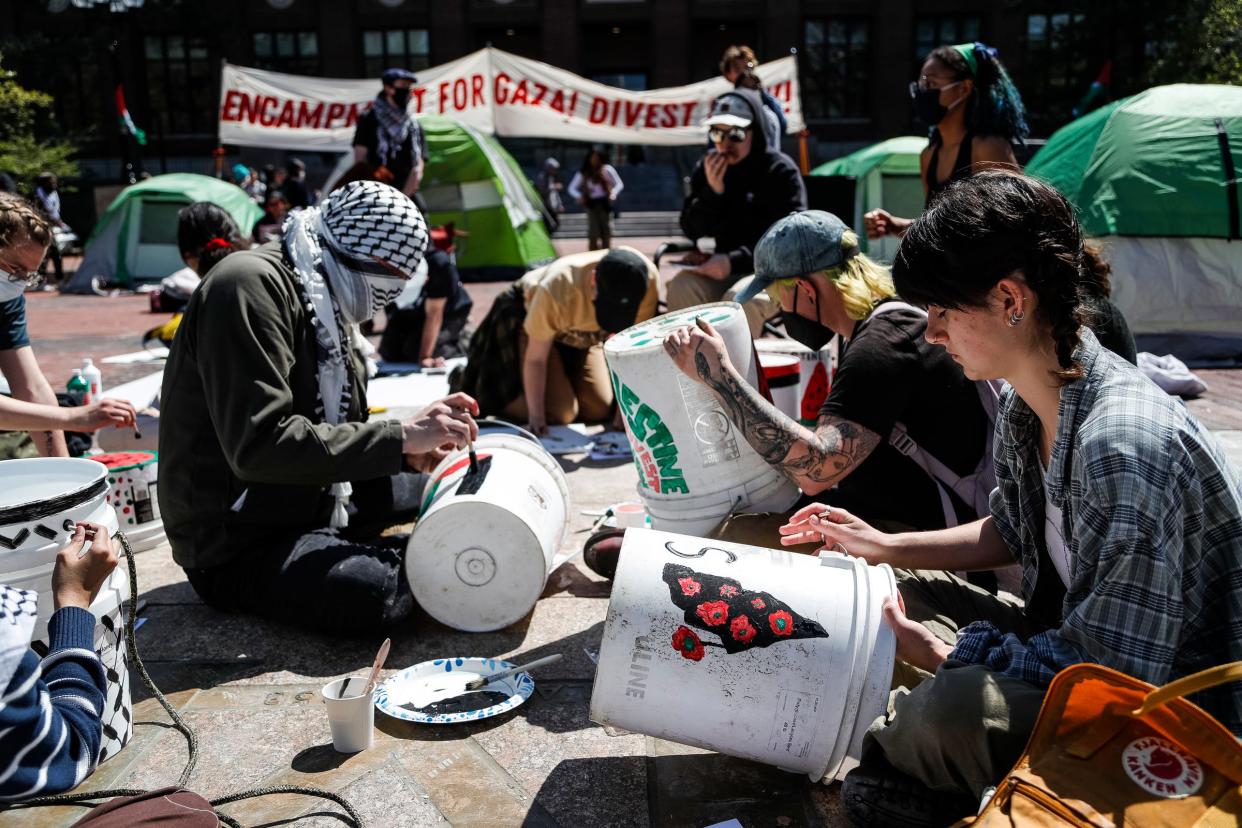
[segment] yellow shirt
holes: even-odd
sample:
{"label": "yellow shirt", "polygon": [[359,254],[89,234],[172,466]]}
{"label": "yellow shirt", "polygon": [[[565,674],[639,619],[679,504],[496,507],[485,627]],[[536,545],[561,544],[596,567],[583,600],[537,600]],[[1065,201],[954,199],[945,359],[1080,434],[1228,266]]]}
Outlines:
{"label": "yellow shirt", "polygon": [[[595,317],[593,280],[595,268],[609,250],[596,250],[563,257],[544,267],[532,270],[519,279],[518,284],[523,293],[526,311],[524,329],[530,340],[545,341],[552,340],[576,348],[589,348],[604,341],[608,334],[600,329]],[[643,256],[648,265],[648,288],[638,309],[635,324],[651,319],[656,315],[658,296],[658,270],[650,260]],[[632,248],[621,247],[626,250],[642,255]]]}

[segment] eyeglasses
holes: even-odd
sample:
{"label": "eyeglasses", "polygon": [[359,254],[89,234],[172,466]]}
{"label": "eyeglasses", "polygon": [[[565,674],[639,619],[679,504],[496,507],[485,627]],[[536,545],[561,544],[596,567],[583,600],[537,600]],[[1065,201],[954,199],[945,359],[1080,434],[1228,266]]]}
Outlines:
{"label": "eyeglasses", "polygon": [[926,82],[928,78],[924,77],[916,81],[911,81],[908,87],[910,97],[914,99],[919,91],[942,91],[953,87],[963,82],[957,81],[937,87],[928,86]]}
{"label": "eyeglasses", "polygon": [[36,271],[14,271],[6,264],[0,264],[0,272],[11,282],[22,284],[26,288],[31,288],[37,285],[41,282],[43,277]]}
{"label": "eyeglasses", "polygon": [[745,141],[747,136],[747,129],[740,127],[732,127],[728,129],[718,127],[710,129],[708,134],[711,142],[716,144],[723,143],[726,139],[733,143],[741,143]]}

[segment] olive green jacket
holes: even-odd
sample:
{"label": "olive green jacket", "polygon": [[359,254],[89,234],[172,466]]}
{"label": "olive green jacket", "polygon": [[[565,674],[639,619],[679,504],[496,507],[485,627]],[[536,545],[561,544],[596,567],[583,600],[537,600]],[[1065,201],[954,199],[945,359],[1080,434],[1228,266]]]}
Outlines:
{"label": "olive green jacket", "polygon": [[162,516],[176,562],[187,569],[219,566],[272,538],[326,525],[330,511],[329,484],[394,475],[402,469],[402,432],[398,421],[366,422],[365,369],[357,353],[351,361],[352,401],[345,424],[330,425],[315,416],[319,396],[315,339],[309,315],[302,302],[297,277],[277,242],[230,255],[211,270],[193,294],[175,337],[164,373],[161,401],[159,496]]}

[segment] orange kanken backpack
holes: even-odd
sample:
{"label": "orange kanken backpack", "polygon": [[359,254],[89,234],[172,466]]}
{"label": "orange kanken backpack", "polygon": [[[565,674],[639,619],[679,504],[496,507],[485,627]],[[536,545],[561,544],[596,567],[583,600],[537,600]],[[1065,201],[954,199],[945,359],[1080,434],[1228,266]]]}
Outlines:
{"label": "orange kanken backpack", "polygon": [[1160,688],[1096,664],[1078,664],[1059,673],[1051,683],[1026,750],[979,816],[958,824],[975,828],[1006,826],[1124,826],[1138,828],[1220,828],[1242,824],[1242,744],[1214,718],[1183,696],[1242,678],[1242,661],[1187,676]]}

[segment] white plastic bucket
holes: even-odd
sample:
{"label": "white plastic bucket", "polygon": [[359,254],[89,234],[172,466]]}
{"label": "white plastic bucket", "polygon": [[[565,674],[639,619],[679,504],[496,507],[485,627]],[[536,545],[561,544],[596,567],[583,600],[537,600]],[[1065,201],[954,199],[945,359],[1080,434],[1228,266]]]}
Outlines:
{"label": "white plastic bucket", "polygon": [[818,351],[813,351],[795,340],[764,338],[754,341],[761,360],[767,355],[781,354],[795,356],[799,361],[799,381],[797,391],[797,413],[791,415],[794,419],[798,419],[803,425],[812,426],[817,422],[819,411],[829,392],[837,363],[837,339],[833,338],[828,344]]}
{"label": "white plastic bucket", "polygon": [[663,350],[663,339],[673,330],[694,324],[701,315],[723,336],[732,363],[749,384],[757,385],[758,369],[745,316],[737,302],[720,302],[668,314],[629,328],[608,340],[604,348],[616,397],[624,418],[639,477],[638,493],[644,500],[655,528],[698,535],[707,533],[732,511],[784,511],[793,505],[799,494],[796,486],[763,460],[737,431],[708,388],[682,374]]}
{"label": "white plastic bucket", "polygon": [[800,419],[800,360],[796,355],[762,351],[758,351],[759,364],[769,390],[773,403],[778,410],[795,420]]}
{"label": "white plastic bucket", "polygon": [[[406,573],[415,599],[433,618],[455,629],[473,632],[493,631],[509,626],[530,612],[543,590],[565,530],[569,506],[569,488],[559,463],[538,444],[510,434],[487,434],[475,441],[481,478],[469,475],[469,459],[466,450],[449,455],[433,472],[424,494],[422,512],[409,541],[406,559]],[[463,482],[476,487],[472,493],[462,493]]]}
{"label": "white plastic bucket", "polygon": [[92,459],[108,467],[108,502],[116,511],[118,523],[125,534],[133,551],[139,552],[154,548],[166,540],[158,499],[158,454],[152,451],[142,450],[130,452],[118,452],[96,455]]}
{"label": "white plastic bucket", "polygon": [[[71,538],[76,521],[98,523],[114,534],[118,531],[117,516],[108,501],[107,468],[91,460],[67,458],[35,458],[0,462],[0,581],[15,588],[38,592],[38,615],[32,639],[48,644],[47,624],[54,610],[51,581],[57,553]],[[108,686],[103,717],[104,731],[99,761],[115,755],[132,737],[132,714],[122,604],[130,596],[126,564],[123,560],[105,581],[90,609],[97,619],[93,645],[103,664]]]}
{"label": "white plastic bucket", "polygon": [[897,594],[892,569],[836,554],[821,558],[648,530],[627,530],[614,581],[591,701],[590,717],[593,721],[808,774],[812,779],[839,778],[856,765],[866,729],[886,708],[894,663],[895,641],[881,613],[884,598]]}

